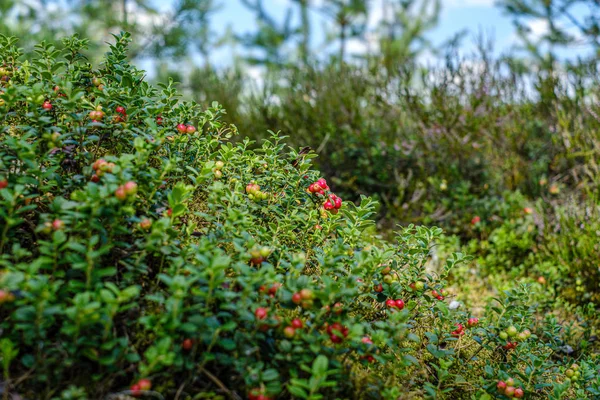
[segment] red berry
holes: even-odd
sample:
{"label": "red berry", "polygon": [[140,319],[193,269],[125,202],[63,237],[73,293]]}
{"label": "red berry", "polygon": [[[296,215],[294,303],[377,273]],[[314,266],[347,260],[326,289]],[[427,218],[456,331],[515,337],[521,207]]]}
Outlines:
{"label": "red berry", "polygon": [[176,128],[177,128],[178,132],[182,133],[186,133],[187,131],[187,126],[184,124],[178,124]]}
{"label": "red berry", "polygon": [[374,291],[379,293],[383,292],[383,288],[382,284],[379,284],[374,286]]}
{"label": "red berry", "polygon": [[385,303],[388,308],[396,308],[396,304],[395,300],[391,299],[387,299]]}
{"label": "red berry", "polygon": [[507,397],[511,397],[513,396],[515,392],[515,388],[511,386],[507,386],[504,392],[504,393]]}
{"label": "red berry", "polygon": [[162,125],[163,121],[163,118],[160,116],[159,115],[156,119],[157,126],[158,125]]}
{"label": "red berry", "polygon": [[481,220],[482,219],[478,216],[476,216],[472,218],[471,223],[473,225],[474,225],[480,222]]}
{"label": "red berry", "polygon": [[136,397],[140,395],[139,390],[140,392],[140,387],[138,383],[131,385],[130,389],[133,393],[132,392],[133,396],[137,396]]}
{"label": "red berry", "polygon": [[191,350],[193,346],[193,340],[188,338],[189,339],[184,339],[184,341],[182,343],[182,348],[187,351]]}
{"label": "red berry", "polygon": [[401,310],[404,308],[405,304],[403,300],[399,299],[395,300],[396,307]]}
{"label": "red berry", "polygon": [[150,229],[152,225],[152,221],[150,219],[146,218],[144,218],[140,223],[140,227],[145,230],[149,230]]}
{"label": "red berry", "polygon": [[519,388],[516,388],[514,392],[514,397],[517,398],[522,398],[524,397],[524,393],[523,389]]}
{"label": "red berry", "polygon": [[48,111],[52,109],[52,105],[49,101],[45,101],[42,106],[42,108]]}
{"label": "red berry", "polygon": [[312,290],[308,289],[303,289],[299,292],[301,297],[304,300],[312,300],[314,297]]}
{"label": "red berry", "polygon": [[142,390],[150,390],[152,386],[152,384],[150,380],[148,379],[140,379],[138,382],[139,388]]}
{"label": "red berry", "polygon": [[323,204],[323,208],[326,210],[331,210],[335,209],[335,207],[333,203],[329,200],[328,200]]}
{"label": "red berry", "polygon": [[296,332],[295,331],[294,327],[290,326],[286,326],[288,327],[285,327],[283,332],[286,337],[288,338],[292,338],[294,337]]}
{"label": "red berry", "polygon": [[267,316],[268,315],[268,311],[266,308],[260,307],[256,309],[255,314],[256,318],[260,320],[264,320]]}
{"label": "red berry", "polygon": [[167,211],[167,216],[170,216],[168,217],[172,216],[172,210],[170,207]]}
{"label": "red berry", "polygon": [[334,205],[336,209],[340,209],[342,205],[342,199],[340,197],[336,197],[334,201]]}
{"label": "red berry", "polygon": [[119,186],[115,191],[115,196],[117,199],[122,201],[126,199],[127,198],[127,194],[125,190],[124,186]]}
{"label": "red berry", "polygon": [[368,344],[373,344],[372,339],[371,341],[370,337],[366,336],[361,339],[362,344],[363,343]]}
{"label": "red berry", "polygon": [[14,295],[8,291],[4,290],[0,290],[0,304],[14,300]]}
{"label": "red berry", "polygon": [[292,296],[292,302],[296,304],[300,304],[302,300],[300,293],[294,293]]}
{"label": "red berry", "polygon": [[499,381],[497,384],[497,389],[500,393],[504,393],[505,389],[506,389],[507,385],[504,381]]}
{"label": "red berry", "polygon": [[64,228],[64,223],[63,221],[59,219],[55,219],[52,223],[52,228],[55,230],[60,230]]}
{"label": "red berry", "polygon": [[196,132],[196,128],[192,125],[188,125],[186,128],[186,132],[189,134],[191,134],[195,132]]}
{"label": "red berry", "polygon": [[250,390],[248,394],[248,400],[258,400],[258,396],[260,396],[262,395],[262,391],[258,388],[254,388]]}
{"label": "red berry", "polygon": [[444,297],[440,295],[439,294],[436,298],[441,301],[442,300],[444,300]]}
{"label": "red berry", "polygon": [[95,174],[91,177],[91,181],[95,183],[99,182],[100,181],[100,177],[96,174]]}
{"label": "red berry", "polygon": [[129,181],[123,185],[125,192],[128,195],[132,195],[136,194],[138,185],[134,182],[133,181]]}
{"label": "red berry", "polygon": [[269,289],[268,291],[269,295],[274,296],[276,293],[279,287],[282,286],[280,283],[274,283]]}
{"label": "red berry", "polygon": [[298,329],[304,328],[303,327],[303,321],[297,318],[293,320],[292,320],[291,324],[293,328]]}
{"label": "red berry", "polygon": [[126,111],[124,107],[120,106],[117,106],[115,110],[118,114],[119,113],[123,115],[126,115]]}
{"label": "red berry", "polygon": [[330,334],[330,338],[332,342],[338,344],[342,342],[343,340],[342,338],[334,334]]}
{"label": "red berry", "polygon": [[479,321],[478,318],[469,318],[467,322],[467,326],[469,327],[473,327],[477,325]]}
{"label": "red berry", "polygon": [[316,183],[320,188],[324,190],[328,190],[329,188],[325,179],[323,178],[321,178],[317,180]]}
{"label": "red berry", "polygon": [[0,179],[0,189],[3,189],[7,187],[8,185],[8,181],[4,179]]}

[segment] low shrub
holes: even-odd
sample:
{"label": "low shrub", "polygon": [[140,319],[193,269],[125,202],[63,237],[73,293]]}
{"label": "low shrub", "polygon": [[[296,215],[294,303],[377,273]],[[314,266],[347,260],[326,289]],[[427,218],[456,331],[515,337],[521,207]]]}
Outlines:
{"label": "low shrub", "polygon": [[581,323],[561,326],[558,317],[538,315],[531,286],[519,284],[489,300],[478,316],[472,314],[447,287],[448,273],[468,260],[461,252],[444,258],[439,269],[430,267],[433,247],[442,229],[410,225],[399,230],[393,245],[373,235],[375,203],[365,196],[355,203],[340,200],[311,163],[314,153],[289,149],[275,133],[256,148],[250,140],[228,141],[238,130],[222,120],[225,111],[216,103],[203,111],[196,103],[180,101],[171,81],[157,89],[144,82],[144,73],[127,63],[128,34],[120,34],[99,69],[95,69],[79,54],[87,42],[76,37],[64,39],[64,52],[42,43],[32,59],[24,59],[13,38],[0,38],[2,72],[0,160],[0,318],[4,398],[80,399],[122,396],[185,399],[218,398],[278,399],[364,398],[382,399],[415,398],[459,399],[518,398],[592,398],[600,395],[597,358],[587,347],[576,353],[563,350],[590,333],[581,310]]}

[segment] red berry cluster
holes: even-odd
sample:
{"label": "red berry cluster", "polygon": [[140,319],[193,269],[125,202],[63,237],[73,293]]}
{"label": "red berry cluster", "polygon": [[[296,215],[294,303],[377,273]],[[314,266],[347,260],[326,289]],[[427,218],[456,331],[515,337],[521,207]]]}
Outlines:
{"label": "red berry cluster", "polygon": [[125,184],[118,187],[115,192],[115,196],[118,200],[122,201],[126,200],[129,196],[134,196],[137,192],[137,185],[134,181],[130,181],[126,183]]}
{"label": "red berry cluster", "polygon": [[265,394],[265,390],[261,388],[255,388],[251,389],[248,395],[248,400],[273,400],[273,397],[269,396]]}
{"label": "red berry cluster", "polygon": [[133,396],[137,396],[141,395],[140,391],[146,391],[151,389],[152,385],[151,381],[148,379],[143,378],[139,380],[135,383],[131,385],[130,389],[132,393]]}
{"label": "red berry cluster", "polygon": [[[329,335],[332,342],[337,344],[342,343],[344,339],[349,335],[349,329],[338,322],[336,322],[327,326],[327,332]],[[341,334],[342,336],[337,335]]]}
{"label": "red berry cluster", "polygon": [[[455,337],[459,337],[465,334],[464,326],[460,323],[456,323],[458,324],[455,324],[456,328],[455,330],[451,332],[452,336]],[[479,322],[479,319],[473,317],[468,319],[466,324],[468,329],[477,326]]]}
{"label": "red berry cluster", "polygon": [[[332,212],[333,214],[337,214],[342,205],[342,199],[338,196],[332,193],[330,193],[327,200],[323,204],[323,208],[328,211]],[[324,178],[320,178],[315,182],[308,186],[308,192],[314,194],[324,196],[326,195],[326,192],[330,190],[329,186]]]}
{"label": "red berry cluster", "polygon": [[107,162],[107,161],[103,159],[99,159],[93,163],[92,167],[95,172],[91,179],[92,182],[97,182],[101,179],[99,178],[105,174],[103,173],[112,173],[115,166],[115,164],[111,162]]}
{"label": "red berry cluster", "polygon": [[456,326],[456,329],[450,333],[453,335],[451,336],[455,337],[459,337],[465,334],[464,327],[462,324],[458,323],[454,325]]}
{"label": "red berry cluster", "polygon": [[98,106],[97,108],[89,113],[89,117],[91,118],[92,122],[98,122],[102,120],[104,116],[104,113],[101,106]]}
{"label": "red berry cluster", "polygon": [[292,320],[290,325],[284,328],[283,332],[284,334],[287,338],[291,338],[295,337],[296,333],[296,331],[303,328],[304,324],[302,320],[298,318]]}
{"label": "red berry cluster", "polygon": [[[373,342],[369,336],[366,336],[361,339],[361,341],[362,343],[368,345],[366,346],[370,347],[373,345]],[[370,354],[368,354],[361,357],[361,358],[366,360],[371,363],[377,362],[376,361],[376,359]]]}
{"label": "red berry cluster", "polygon": [[398,308],[396,309],[402,310],[405,306],[405,304],[403,300],[401,299],[392,300],[394,299],[389,299],[387,300],[386,301],[386,306],[389,308],[393,309]]}
{"label": "red berry cluster", "polygon": [[269,289],[268,289],[263,285],[259,287],[259,292],[263,293],[267,293],[270,297],[274,297],[276,295],[277,291],[282,285],[283,284],[277,283],[273,283]]}
{"label": "red berry cluster", "polygon": [[184,133],[192,134],[192,133],[196,132],[196,127],[190,124],[185,125],[187,124],[179,123],[176,128],[178,132],[183,134]]}
{"label": "red berry cluster", "polygon": [[510,398],[512,397],[517,398],[524,398],[524,393],[523,389],[519,387],[515,387],[515,382],[513,378],[510,378],[506,380],[506,382],[502,381],[498,381],[497,388],[498,392]]}
{"label": "red berry cluster", "polygon": [[307,309],[312,307],[314,302],[314,293],[309,289],[303,289],[298,292],[293,294],[291,299],[294,304],[299,305],[303,308]]}
{"label": "red berry cluster", "polygon": [[517,342],[507,342],[506,345],[502,346],[505,350],[511,350],[516,348],[518,344]]}
{"label": "red berry cluster", "polygon": [[119,122],[124,122],[127,116],[125,108],[121,106],[117,106],[115,110],[116,112],[117,113],[122,115],[116,115],[114,118],[114,122],[118,123]]}

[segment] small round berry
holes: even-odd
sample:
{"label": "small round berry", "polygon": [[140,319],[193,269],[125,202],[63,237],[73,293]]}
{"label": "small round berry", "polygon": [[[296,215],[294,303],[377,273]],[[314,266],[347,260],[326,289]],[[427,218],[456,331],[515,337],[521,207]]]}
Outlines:
{"label": "small round berry", "polygon": [[256,318],[260,320],[264,320],[267,316],[268,315],[268,311],[266,308],[260,307],[256,309],[255,314]]}
{"label": "small round berry", "polygon": [[302,302],[302,298],[300,293],[294,293],[291,298],[293,303],[298,304],[300,304]]}
{"label": "small round berry", "polygon": [[140,379],[138,382],[139,388],[142,390],[150,390],[152,386],[152,384],[150,380],[148,379]]}
{"label": "small round berry", "polygon": [[215,164],[215,168],[218,170],[222,169],[224,166],[224,162],[222,161],[216,161]]}
{"label": "small round berry", "polygon": [[192,133],[196,132],[196,130],[195,126],[191,125],[187,125],[186,130],[186,131],[188,134],[192,134]]}
{"label": "small round berry", "polygon": [[519,388],[516,388],[514,392],[514,397],[517,398],[522,398],[524,397],[524,393],[523,389]]}
{"label": "small round berry", "polygon": [[296,331],[293,326],[289,326],[285,327],[283,332],[286,337],[288,338],[292,338],[295,336],[296,332]]}
{"label": "small round berry", "polygon": [[506,331],[507,334],[511,337],[513,337],[517,335],[518,333],[518,331],[516,327],[514,326],[510,326]]}
{"label": "small round berry", "polygon": [[8,187],[8,181],[6,179],[0,178],[0,189],[4,189],[4,188]]}
{"label": "small round berry", "polygon": [[65,224],[64,223],[63,221],[59,219],[55,219],[52,223],[52,229],[56,231],[61,230],[63,229]]}
{"label": "small round berry", "polygon": [[385,303],[388,308],[396,308],[397,306],[395,300],[391,299],[387,299]]}
{"label": "small round berry", "polygon": [[188,351],[192,349],[193,345],[193,340],[188,338],[186,339],[184,339],[182,343],[182,349]]}
{"label": "small round berry", "polygon": [[122,201],[126,199],[127,198],[127,194],[125,190],[124,186],[119,186],[115,191],[115,196],[117,199]]}
{"label": "small round berry", "polygon": [[299,292],[301,297],[304,300],[312,300],[314,297],[314,293],[309,289],[303,289]]}
{"label": "small round berry", "polygon": [[138,185],[134,182],[133,181],[129,181],[123,185],[124,190],[127,195],[133,195],[137,193],[137,189]]}
{"label": "small round berry", "polygon": [[187,126],[184,124],[178,124],[177,127],[176,127],[179,133],[186,133],[187,131]]}
{"label": "small round berry", "polygon": [[405,304],[403,300],[401,299],[396,299],[395,301],[396,307],[400,310],[402,310],[405,306]]}
{"label": "small round berry", "polygon": [[300,329],[303,328],[304,325],[301,319],[295,318],[297,319],[293,319],[291,323],[291,326],[296,329]]}
{"label": "small round berry", "polygon": [[126,111],[124,107],[120,106],[117,106],[115,110],[118,114],[119,113],[123,115],[126,115]]}
{"label": "small round berry", "polygon": [[152,225],[152,221],[150,219],[146,218],[145,218],[140,221],[140,228],[144,230],[148,230],[150,229]]}
{"label": "small round berry", "polygon": [[513,397],[513,396],[515,392],[515,388],[512,386],[507,386],[504,392],[504,394],[508,397]]}
{"label": "small round berry", "polygon": [[479,321],[478,318],[469,318],[467,322],[467,326],[469,327],[473,327],[477,325]]}
{"label": "small round berry", "polygon": [[497,384],[497,389],[500,393],[504,393],[505,390],[507,386],[506,382],[502,381],[499,381]]}
{"label": "small round berry", "polygon": [[51,110],[53,108],[52,104],[48,101],[45,101],[42,106],[43,109],[47,111]]}

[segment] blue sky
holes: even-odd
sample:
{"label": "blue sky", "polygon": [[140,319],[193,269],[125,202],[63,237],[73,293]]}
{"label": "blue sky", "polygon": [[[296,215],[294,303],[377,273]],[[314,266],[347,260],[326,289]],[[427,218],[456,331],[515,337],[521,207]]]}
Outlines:
{"label": "blue sky", "polygon": [[[494,6],[493,0],[442,0],[442,12],[440,17],[439,26],[432,31],[429,36],[433,43],[438,44],[442,43],[454,34],[466,28],[470,33],[466,43],[470,44],[475,33],[482,32],[493,36],[497,51],[507,49],[515,43],[515,34],[510,18],[504,14],[498,7]],[[218,31],[230,26],[238,33],[251,32],[255,26],[255,17],[248,9],[241,4],[240,0],[221,0],[222,8],[213,18],[213,24]],[[264,0],[265,7],[271,14],[282,21],[287,9],[292,2],[288,0]],[[324,42],[324,33],[323,26],[326,21],[316,9],[312,14],[314,32],[313,37],[315,47]],[[381,4],[381,0],[372,0],[373,10],[369,23],[374,26],[381,17],[378,6]],[[350,50],[356,48],[350,44]]]}
{"label": "blue sky", "polygon": [[[429,33],[428,37],[435,45],[439,45],[461,30],[467,30],[469,34],[464,42],[463,53],[467,54],[474,49],[475,36],[479,33],[484,33],[486,38],[492,39],[496,53],[500,53],[510,49],[519,44],[511,18],[495,5],[495,0],[442,0],[442,10],[439,20],[439,25]],[[252,32],[256,26],[256,19],[254,14],[243,5],[240,0],[216,0],[221,6],[219,11],[214,15],[211,22],[215,31],[221,34],[230,26],[237,34]],[[326,21],[321,13],[316,9],[311,12],[313,35],[313,47],[322,54],[322,46],[325,40],[325,31]],[[264,0],[265,9],[275,18],[282,22],[288,8],[292,5],[295,17],[298,17],[294,3],[290,0]],[[222,48],[212,54],[211,62],[217,65],[229,65],[232,60],[232,48]],[[381,8],[382,0],[371,0],[371,7],[372,11],[369,20],[369,25],[372,31],[382,17]],[[543,34],[547,29],[543,20],[530,20],[528,25],[534,34]],[[348,44],[349,53],[359,53],[364,51],[364,42],[355,41]],[[558,53],[564,56],[571,56],[581,54],[589,50],[584,47]],[[153,0],[164,9],[168,9],[173,0]],[[334,44],[325,50],[333,51],[338,47]],[[317,6],[323,0],[312,0]],[[429,61],[426,54],[423,61]]]}

